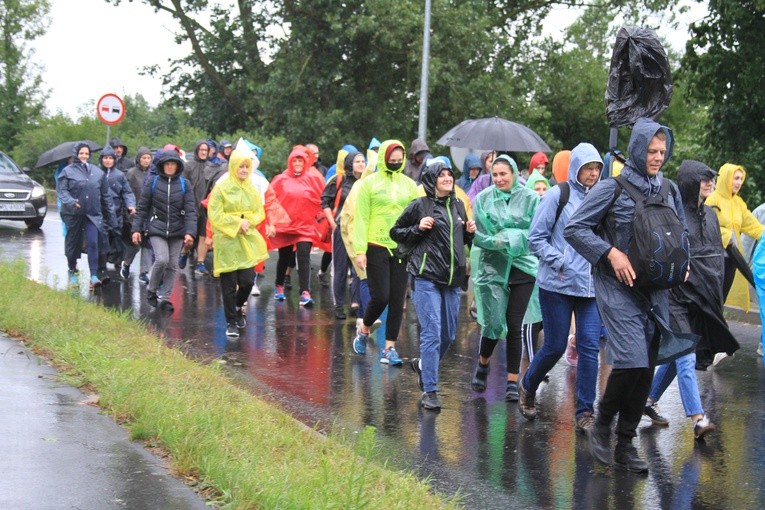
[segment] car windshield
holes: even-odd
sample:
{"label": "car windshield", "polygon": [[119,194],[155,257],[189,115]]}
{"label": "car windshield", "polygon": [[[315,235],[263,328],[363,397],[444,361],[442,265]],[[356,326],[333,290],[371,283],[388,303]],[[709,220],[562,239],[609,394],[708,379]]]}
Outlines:
{"label": "car windshield", "polygon": [[22,170],[7,156],[4,153],[0,152],[0,174],[6,175],[9,174],[23,174]]}

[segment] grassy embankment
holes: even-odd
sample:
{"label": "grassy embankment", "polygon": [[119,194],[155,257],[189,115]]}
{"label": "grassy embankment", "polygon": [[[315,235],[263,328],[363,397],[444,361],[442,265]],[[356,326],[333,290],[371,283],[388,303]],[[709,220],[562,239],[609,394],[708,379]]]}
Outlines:
{"label": "grassy embankment", "polygon": [[282,411],[236,386],[215,366],[202,365],[186,358],[181,352],[166,347],[159,338],[148,333],[144,326],[123,314],[86,302],[79,297],[28,280],[23,262],[0,263],[0,328],[11,335],[25,339],[36,351],[47,354],[75,383],[91,385],[99,395],[102,408],[127,426],[133,438],[159,443],[169,452],[176,473],[197,479],[200,487],[210,487],[217,507],[235,508],[440,508],[455,504],[432,493],[412,474],[390,471],[372,460],[375,440],[371,428],[362,433],[355,448],[337,438],[324,438],[300,425]]}

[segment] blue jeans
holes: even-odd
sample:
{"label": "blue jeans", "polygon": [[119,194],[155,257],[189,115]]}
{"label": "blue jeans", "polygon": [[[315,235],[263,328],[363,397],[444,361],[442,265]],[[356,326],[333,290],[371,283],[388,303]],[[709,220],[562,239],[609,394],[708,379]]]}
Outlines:
{"label": "blue jeans", "polygon": [[577,417],[585,412],[594,412],[593,402],[595,398],[598,369],[599,340],[601,331],[601,323],[595,298],[570,296],[539,288],[539,299],[543,318],[544,340],[543,346],[535,355],[522,381],[524,388],[532,394],[536,392],[545,375],[551,370],[565,352],[568,339],[572,312],[576,322],[576,346],[578,354],[576,385],[576,393],[577,397],[576,412]]}
{"label": "blue jeans", "polygon": [[412,298],[420,325],[420,353],[423,384],[425,392],[437,391],[439,366],[440,361],[455,338],[460,299],[460,288],[436,285],[429,280],[421,278],[415,278],[415,288]]}
{"label": "blue jeans", "polygon": [[688,417],[699,414],[704,414],[700,398],[695,370],[696,358],[695,352],[693,352],[681,357],[670,363],[659,366],[654,375],[653,382],[650,390],[649,397],[653,402],[658,402],[664,392],[675,378],[677,376],[679,391],[685,412]]}

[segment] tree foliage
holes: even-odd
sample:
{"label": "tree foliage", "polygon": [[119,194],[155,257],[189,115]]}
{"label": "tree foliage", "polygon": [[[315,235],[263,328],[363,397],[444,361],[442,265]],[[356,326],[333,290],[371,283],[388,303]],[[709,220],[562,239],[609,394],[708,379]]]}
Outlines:
{"label": "tree foliage", "polygon": [[19,135],[23,130],[35,124],[43,112],[43,104],[46,98],[46,94],[42,87],[41,71],[32,58],[33,53],[28,46],[29,42],[44,34],[49,22],[47,17],[50,7],[48,0],[1,0],[0,5],[0,112],[0,139],[12,146],[18,141]]}

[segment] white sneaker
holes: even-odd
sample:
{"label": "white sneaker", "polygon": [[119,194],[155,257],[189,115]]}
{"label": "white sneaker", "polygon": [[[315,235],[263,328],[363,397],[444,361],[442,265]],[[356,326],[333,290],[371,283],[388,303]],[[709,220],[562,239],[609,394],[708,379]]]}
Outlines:
{"label": "white sneaker", "polygon": [[360,317],[356,319],[356,327],[357,331],[360,331],[363,324],[363,319],[364,318]]}
{"label": "white sneaker", "polygon": [[251,291],[251,295],[254,296],[260,296],[261,294],[261,292],[257,283],[254,283]]}
{"label": "white sneaker", "polygon": [[733,358],[733,355],[729,356],[728,354],[723,352],[718,352],[720,353],[715,354],[712,365],[713,366],[715,367],[725,360],[729,360]]}

